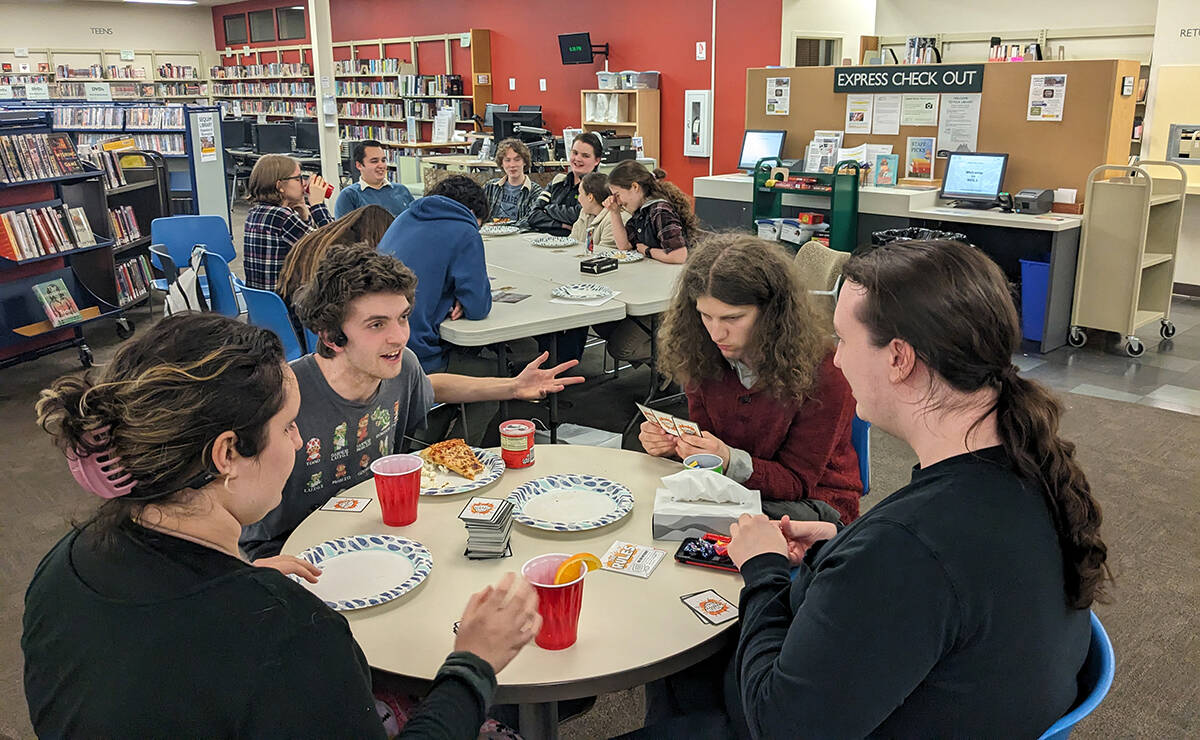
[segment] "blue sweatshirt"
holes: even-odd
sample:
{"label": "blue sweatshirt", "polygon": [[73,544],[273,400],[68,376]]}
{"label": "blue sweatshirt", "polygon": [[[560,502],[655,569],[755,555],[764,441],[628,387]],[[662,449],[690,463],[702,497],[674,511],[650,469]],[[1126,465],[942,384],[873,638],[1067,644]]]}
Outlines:
{"label": "blue sweatshirt", "polygon": [[417,356],[426,372],[441,370],[445,361],[438,330],[439,326],[449,315],[456,299],[463,305],[464,318],[474,320],[483,319],[489,314],[492,302],[483,244],[477,218],[466,206],[445,196],[427,196],[417,200],[393,222],[378,245],[378,252],[396,257],[417,274],[418,281],[410,324],[411,334],[407,345]]}
{"label": "blue sweatshirt", "polygon": [[357,182],[341,190],[333,210],[335,218],[340,218],[354,210],[372,204],[382,206],[394,216],[398,216],[415,200],[406,186],[394,183],[386,183],[380,188],[363,187],[361,182]]}

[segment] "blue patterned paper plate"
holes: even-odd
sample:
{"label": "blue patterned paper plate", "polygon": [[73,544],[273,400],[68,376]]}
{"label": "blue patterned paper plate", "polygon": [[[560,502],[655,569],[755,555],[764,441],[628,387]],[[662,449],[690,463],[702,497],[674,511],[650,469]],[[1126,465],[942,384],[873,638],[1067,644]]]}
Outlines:
{"label": "blue patterned paper plate", "polygon": [[516,522],[535,528],[556,531],[579,531],[599,528],[620,520],[632,510],[634,502],[632,493],[623,485],[604,478],[587,475],[563,474],[548,476],[530,481],[513,490],[506,498],[513,503],[513,517]]}
{"label": "blue patterned paper plate", "polygon": [[306,549],[299,554],[300,558],[323,569],[317,584],[312,584],[294,575],[290,577],[315,594],[334,610],[345,611],[380,605],[404,595],[423,581],[432,570],[433,560],[429,550],[419,542],[388,534],[373,534],[344,537],[327,541]]}
{"label": "blue patterned paper plate", "polygon": [[[481,448],[471,447],[484,467],[484,472],[477,476],[475,480],[468,480],[453,472],[437,472],[431,484],[423,478],[421,496],[441,496],[458,494],[479,489],[492,483],[501,477],[507,468],[499,454]],[[434,469],[437,465],[427,462],[426,466],[433,465]]]}

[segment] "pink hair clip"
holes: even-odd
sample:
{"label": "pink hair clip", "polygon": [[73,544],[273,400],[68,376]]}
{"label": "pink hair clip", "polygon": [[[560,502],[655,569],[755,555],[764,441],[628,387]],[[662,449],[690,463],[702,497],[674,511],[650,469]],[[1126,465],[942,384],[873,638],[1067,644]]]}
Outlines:
{"label": "pink hair clip", "polygon": [[104,451],[89,455],[75,449],[75,455],[68,454],[68,463],[72,474],[78,483],[86,490],[105,499],[111,499],[125,495],[132,491],[136,484],[131,474],[127,473],[121,465],[119,457],[113,457],[108,447],[110,426],[105,426],[98,429],[84,433],[83,438],[88,445],[97,447],[104,446]]}

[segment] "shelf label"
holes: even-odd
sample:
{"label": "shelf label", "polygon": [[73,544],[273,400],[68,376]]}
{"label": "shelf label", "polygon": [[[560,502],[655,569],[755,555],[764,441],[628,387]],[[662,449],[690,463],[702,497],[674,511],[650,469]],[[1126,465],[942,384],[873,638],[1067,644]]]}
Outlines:
{"label": "shelf label", "polygon": [[0,85],[0,99],[10,99],[14,97],[13,93],[13,89],[11,85]]}
{"label": "shelf label", "polygon": [[105,82],[88,82],[84,84],[86,100],[90,102],[112,102],[111,88],[109,84]]}
{"label": "shelf label", "polygon": [[120,50],[120,60],[125,61],[134,61],[135,57],[135,53],[134,50]]}
{"label": "shelf label", "polygon": [[49,83],[27,83],[26,88],[26,97],[30,100],[50,100]]}

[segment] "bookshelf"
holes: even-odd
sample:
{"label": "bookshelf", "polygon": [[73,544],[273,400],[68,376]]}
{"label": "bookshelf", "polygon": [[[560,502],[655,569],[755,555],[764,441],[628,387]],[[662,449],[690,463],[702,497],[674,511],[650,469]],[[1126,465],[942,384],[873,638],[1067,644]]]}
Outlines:
{"label": "bookshelf", "polygon": [[[0,315],[0,368],[64,349],[75,348],[85,368],[94,360],[83,331],[91,322],[116,318],[121,336],[132,335],[133,328],[116,299],[112,235],[109,229],[103,173],[78,160],[69,144],[40,150],[34,141],[50,142],[52,114],[46,110],[0,110],[0,142],[6,155],[6,181],[0,184],[0,211],[7,217],[6,238],[18,215],[42,209],[68,209],[67,219],[59,223],[59,239],[52,238],[53,224],[45,219],[34,246],[28,233],[13,246],[15,252],[0,258],[0,301],[5,309]],[[35,285],[61,279],[83,317],[74,323],[53,328],[33,291]],[[77,217],[85,224],[96,242],[85,246],[72,246],[79,241],[78,227],[70,223]],[[20,152],[16,169],[8,152]]]}
{"label": "bookshelf", "polygon": [[[106,82],[111,100],[184,100],[194,102],[208,102],[208,79],[202,75],[204,55],[199,51],[133,50],[133,59],[123,58],[123,50],[62,48],[29,49],[29,57],[15,58],[13,49],[0,48],[0,64],[10,66],[12,71],[6,72],[0,67],[0,90],[0,99],[29,99],[29,83],[47,84],[50,100],[83,100],[87,94],[85,82]],[[20,72],[21,65],[29,65],[30,72]]]}
{"label": "bookshelf", "polygon": [[234,114],[263,115],[269,118],[314,118],[316,114],[316,87],[312,70],[312,50],[310,45],[296,45],[254,49],[247,51],[236,51],[228,48],[218,53],[219,64],[209,70],[213,100],[224,108],[233,110]]}
{"label": "bookshelf", "polygon": [[[646,157],[660,161],[660,91],[656,89],[627,89],[623,90],[581,90],[581,124],[584,131],[594,131],[615,130],[618,136],[641,136],[643,140],[643,149]],[[589,108],[595,109],[595,97],[601,95],[608,96],[617,103],[619,120],[615,122],[595,121],[589,120]]]}

